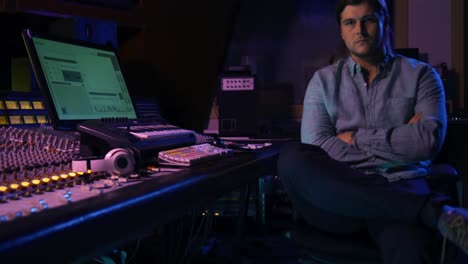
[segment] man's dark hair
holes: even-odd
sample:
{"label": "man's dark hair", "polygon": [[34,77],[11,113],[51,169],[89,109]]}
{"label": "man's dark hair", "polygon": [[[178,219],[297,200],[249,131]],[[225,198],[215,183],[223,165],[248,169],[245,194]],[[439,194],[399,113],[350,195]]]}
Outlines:
{"label": "man's dark hair", "polygon": [[362,3],[366,3],[366,2],[378,13],[385,19],[388,19],[389,17],[387,6],[384,0],[338,0],[336,7],[336,18],[339,25],[341,22],[341,14],[347,5],[358,5]]}
{"label": "man's dark hair", "polygon": [[339,26],[341,24],[341,15],[346,6],[351,5],[358,5],[362,3],[368,3],[374,10],[376,12],[384,19],[384,44],[387,49],[387,51],[392,52],[391,46],[390,39],[391,30],[389,20],[389,14],[387,6],[385,0],[338,0],[336,7],[336,18]]}

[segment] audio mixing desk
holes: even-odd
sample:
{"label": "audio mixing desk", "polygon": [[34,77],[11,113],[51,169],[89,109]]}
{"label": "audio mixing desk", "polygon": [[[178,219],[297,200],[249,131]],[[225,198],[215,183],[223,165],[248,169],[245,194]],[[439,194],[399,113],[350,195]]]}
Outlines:
{"label": "audio mixing desk", "polygon": [[261,176],[274,173],[278,147],[274,145],[259,151],[244,153],[238,153],[191,167],[177,168],[166,171],[162,168],[154,168],[149,172],[124,178],[120,177],[111,177],[105,173],[93,172],[72,172],[70,162],[76,157],[79,140],[73,135],[57,135],[52,132],[24,129],[0,128],[0,176],[0,253],[1,263],[30,263],[39,261],[43,263],[67,263],[91,258],[107,252],[130,241],[140,238],[160,225],[167,223],[184,214],[188,209],[200,207],[217,198],[257,179]]}

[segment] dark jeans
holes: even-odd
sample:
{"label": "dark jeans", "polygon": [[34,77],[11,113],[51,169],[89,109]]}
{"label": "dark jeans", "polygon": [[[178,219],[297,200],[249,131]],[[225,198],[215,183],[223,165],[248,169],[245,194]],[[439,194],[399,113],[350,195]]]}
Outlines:
{"label": "dark jeans", "polygon": [[430,197],[431,193],[427,181],[423,178],[390,182],[380,174],[365,174],[331,158],[319,147],[298,143],[292,143],[285,147],[279,156],[278,171],[284,186],[295,208],[308,224],[328,232],[343,233],[361,232],[367,230],[375,240],[380,249],[385,263],[431,263],[434,259],[434,244],[436,233],[420,224],[419,213]]}

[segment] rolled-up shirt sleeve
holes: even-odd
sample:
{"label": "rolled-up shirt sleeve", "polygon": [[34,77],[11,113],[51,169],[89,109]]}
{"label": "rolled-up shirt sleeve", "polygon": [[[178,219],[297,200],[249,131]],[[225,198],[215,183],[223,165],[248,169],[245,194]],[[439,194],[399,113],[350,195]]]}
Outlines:
{"label": "rolled-up shirt sleeve", "polygon": [[302,143],[319,146],[327,152],[330,157],[339,161],[349,163],[351,164],[366,161],[374,156],[363,149],[358,149],[354,146],[346,143],[336,137],[336,129],[330,117],[330,114],[327,108],[324,96],[323,83],[318,73],[315,73],[308,85],[304,100],[301,128],[301,139]]}
{"label": "rolled-up shirt sleeve", "polygon": [[415,108],[415,113],[422,112],[422,118],[417,122],[413,124],[405,124],[391,128],[359,128],[355,134],[354,142],[354,146],[358,149],[390,161],[409,163],[424,160],[433,159],[440,149],[443,143],[446,131],[447,121],[445,105],[445,96],[442,82],[437,72],[431,67],[427,67],[422,71],[418,82],[417,97]]}

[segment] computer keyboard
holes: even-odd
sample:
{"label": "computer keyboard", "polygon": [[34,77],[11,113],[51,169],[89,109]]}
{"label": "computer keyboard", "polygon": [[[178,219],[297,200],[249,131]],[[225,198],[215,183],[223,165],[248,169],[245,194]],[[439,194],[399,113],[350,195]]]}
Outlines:
{"label": "computer keyboard", "polygon": [[183,147],[170,150],[160,151],[158,157],[161,161],[170,163],[176,165],[186,166],[190,166],[204,162],[216,159],[223,157],[232,153],[232,149],[226,149],[214,146],[210,144],[207,143],[203,144],[195,145]]}

